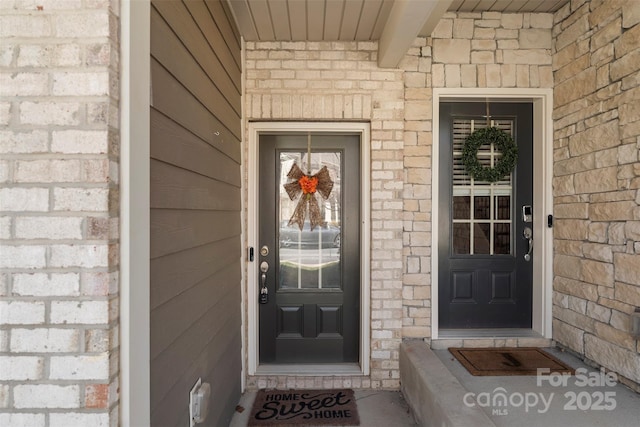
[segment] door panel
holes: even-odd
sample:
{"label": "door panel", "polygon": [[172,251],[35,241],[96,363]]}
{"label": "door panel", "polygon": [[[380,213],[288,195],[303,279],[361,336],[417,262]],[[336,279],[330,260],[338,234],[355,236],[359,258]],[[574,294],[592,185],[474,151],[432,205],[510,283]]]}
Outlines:
{"label": "door panel", "polygon": [[266,280],[269,298],[267,304],[260,304],[259,351],[261,363],[334,363],[357,362],[359,353],[360,238],[359,223],[360,189],[359,135],[339,135],[317,134],[311,136],[311,175],[316,173],[325,165],[335,185],[326,201],[316,194],[324,224],[311,229],[307,214],[303,229],[289,221],[298,203],[298,199],[291,200],[282,186],[290,181],[287,175],[294,162],[307,174],[307,134],[288,133],[279,135],[263,134],[259,137],[260,174],[259,193],[259,231],[260,247],[268,247],[268,254],[264,255],[259,251],[257,269],[263,261],[269,264]]}
{"label": "door panel", "polygon": [[[487,126],[485,103],[461,103],[445,102],[440,105],[440,161],[439,248],[439,328],[530,328],[532,308],[532,262],[524,259],[529,243],[523,237],[524,227],[533,227],[532,223],[524,223],[520,214],[523,205],[532,206],[533,196],[532,171],[532,105],[528,103],[490,103],[491,126],[496,126],[513,137],[519,149],[518,163],[513,173],[494,183],[475,181],[466,171],[461,159],[465,139],[474,131]],[[501,155],[493,146],[485,144],[477,151],[481,164],[492,167]]]}

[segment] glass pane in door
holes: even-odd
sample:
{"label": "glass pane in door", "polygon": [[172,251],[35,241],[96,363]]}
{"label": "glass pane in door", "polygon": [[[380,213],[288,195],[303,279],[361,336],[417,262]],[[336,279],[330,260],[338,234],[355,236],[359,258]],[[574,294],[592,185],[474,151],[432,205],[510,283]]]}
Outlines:
{"label": "glass pane in door", "polygon": [[312,230],[307,213],[302,231],[297,224],[288,224],[300,199],[291,200],[283,186],[290,181],[287,175],[295,162],[307,174],[307,152],[283,151],[278,154],[280,165],[278,240],[279,240],[279,288],[288,290],[301,289],[322,289],[341,288],[341,260],[340,251],[342,234],[341,229],[341,152],[312,152],[310,169],[312,175],[318,172],[323,166],[327,166],[331,178],[334,183],[332,191],[326,201],[318,194],[314,195],[318,203],[323,223]]}
{"label": "glass pane in door", "polygon": [[[462,152],[466,138],[476,130],[487,126],[486,121],[463,118],[457,118],[453,120],[452,211],[452,237],[451,248],[454,255],[500,255],[512,253],[511,216],[513,192],[513,173],[496,182],[477,181],[468,174],[462,161]],[[478,151],[478,158],[484,167],[493,167],[500,158],[501,154],[493,145],[485,144]],[[512,119],[492,120],[491,126],[497,127],[512,136],[514,125]]]}

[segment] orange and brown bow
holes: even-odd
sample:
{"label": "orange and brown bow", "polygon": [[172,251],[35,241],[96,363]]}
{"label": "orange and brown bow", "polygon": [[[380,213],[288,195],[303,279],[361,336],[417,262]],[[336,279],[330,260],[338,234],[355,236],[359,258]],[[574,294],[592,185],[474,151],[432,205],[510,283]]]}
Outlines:
{"label": "orange and brown bow", "polygon": [[291,181],[283,186],[292,201],[302,193],[297,205],[292,216],[289,221],[289,225],[297,223],[301,231],[303,228],[307,209],[309,212],[309,219],[312,231],[316,226],[324,224],[323,222],[318,202],[314,195],[316,193],[320,194],[323,199],[327,199],[331,192],[334,184],[330,177],[329,171],[326,166],[322,167],[320,171],[314,175],[307,175],[294,163],[287,176]]}

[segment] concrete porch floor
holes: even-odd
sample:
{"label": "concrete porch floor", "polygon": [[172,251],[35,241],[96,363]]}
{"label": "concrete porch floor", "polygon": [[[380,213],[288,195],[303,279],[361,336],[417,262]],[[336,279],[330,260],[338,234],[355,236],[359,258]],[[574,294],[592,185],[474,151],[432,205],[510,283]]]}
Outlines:
{"label": "concrete porch floor", "polygon": [[[430,426],[477,427],[534,427],[538,426],[559,427],[636,427],[640,425],[640,395],[616,381],[610,380],[609,385],[604,382],[599,371],[588,366],[571,354],[555,349],[545,349],[574,369],[583,368],[574,376],[567,376],[565,384],[549,382],[549,377],[539,380],[534,376],[473,376],[446,350],[431,350],[426,343],[419,341],[407,341],[402,344],[400,362],[402,390],[414,413],[419,425]],[[507,396],[507,405],[493,405],[493,397],[500,393]]]}
{"label": "concrete porch floor", "polygon": [[[419,341],[408,341],[401,344],[401,373],[402,391],[354,390],[362,427],[448,426],[453,427],[537,427],[636,427],[640,425],[640,395],[621,384],[597,386],[593,385],[593,381],[603,381],[598,371],[586,365],[574,356],[556,349],[547,349],[554,355],[575,369],[583,368],[579,376],[567,377],[565,385],[552,384],[546,380],[537,380],[535,376],[518,376],[474,377],[446,350],[431,350],[426,343]],[[246,427],[256,392],[246,392],[238,404],[244,408],[243,413],[235,413],[230,427]],[[483,405],[481,396],[493,398],[499,392],[504,393],[510,401],[504,406]]]}

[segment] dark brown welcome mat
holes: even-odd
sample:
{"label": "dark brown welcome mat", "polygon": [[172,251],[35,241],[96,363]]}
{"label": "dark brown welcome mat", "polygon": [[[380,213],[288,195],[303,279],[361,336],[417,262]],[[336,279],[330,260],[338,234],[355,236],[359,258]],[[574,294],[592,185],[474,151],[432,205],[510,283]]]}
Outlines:
{"label": "dark brown welcome mat", "polygon": [[353,390],[348,389],[332,390],[258,390],[249,419],[248,426],[284,426],[288,425],[303,426],[321,426],[328,425],[355,426],[359,425],[359,418]]}
{"label": "dark brown welcome mat", "polygon": [[537,375],[537,368],[547,368],[550,373],[568,373],[573,374],[574,370],[555,357],[541,349],[528,347],[514,348],[508,347],[504,348],[448,348],[455,358],[474,376],[501,376],[524,375]]}

